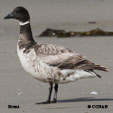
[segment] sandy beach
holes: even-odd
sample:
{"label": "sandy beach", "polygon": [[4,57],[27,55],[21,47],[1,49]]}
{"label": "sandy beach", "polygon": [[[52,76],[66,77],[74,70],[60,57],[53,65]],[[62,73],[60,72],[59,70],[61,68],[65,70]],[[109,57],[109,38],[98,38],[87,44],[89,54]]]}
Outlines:
{"label": "sandy beach", "polygon": [[[48,37],[40,38],[36,38],[37,34],[38,35],[47,28],[64,29],[67,31],[73,30],[74,31],[86,31],[92,28],[101,28],[108,31],[113,31],[113,12],[112,14],[113,6],[113,1],[111,0],[50,0],[19,0],[13,1],[15,0],[0,0],[0,12],[1,10],[0,17],[0,113],[10,113],[14,112],[15,113],[98,113],[113,113],[113,51],[113,37],[85,37],[79,38],[81,37],[75,38],[77,37],[71,38],[46,38]],[[28,9],[31,16],[31,23],[34,36],[36,41],[42,43],[53,43],[51,44],[61,45],[76,51],[84,55],[89,59],[94,62],[106,66],[109,70],[109,72],[98,72],[102,75],[102,79],[97,78],[89,79],[79,80],[75,82],[63,85],[59,85],[58,99],[58,103],[54,104],[41,105],[37,105],[34,103],[40,102],[46,100],[48,93],[48,89],[49,85],[36,80],[26,73],[21,66],[20,62],[17,55],[16,50],[17,38],[19,34],[19,26],[17,20],[5,20],[3,19],[14,7],[22,5]],[[108,108],[104,109],[105,108],[88,108],[87,105],[108,105]],[[19,105],[20,109],[8,109],[8,105]],[[98,95],[93,95],[89,94],[93,91],[98,92]],[[96,24],[88,24],[89,21],[96,21]]]}

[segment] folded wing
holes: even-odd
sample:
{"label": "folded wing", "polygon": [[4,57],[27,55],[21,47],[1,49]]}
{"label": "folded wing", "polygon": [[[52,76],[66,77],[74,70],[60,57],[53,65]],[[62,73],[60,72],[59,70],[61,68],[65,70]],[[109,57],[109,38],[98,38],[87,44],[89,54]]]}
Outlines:
{"label": "folded wing", "polygon": [[36,52],[42,61],[51,66],[53,66],[57,67],[61,69],[75,69],[90,70],[90,71],[93,70],[97,70],[106,71],[108,70],[104,67],[100,65],[98,65],[94,63],[93,63],[85,58],[81,55],[68,49],[61,46],[50,45],[46,44],[39,44],[41,45],[36,45],[37,47],[37,49],[35,49]]}

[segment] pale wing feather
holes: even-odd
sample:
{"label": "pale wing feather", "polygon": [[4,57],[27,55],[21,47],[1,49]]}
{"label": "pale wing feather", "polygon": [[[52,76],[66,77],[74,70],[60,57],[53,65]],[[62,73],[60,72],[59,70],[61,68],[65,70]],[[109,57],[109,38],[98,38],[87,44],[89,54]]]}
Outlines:
{"label": "pale wing feather", "polygon": [[50,44],[35,44],[37,45],[33,46],[37,55],[58,55],[64,53],[72,53],[74,52],[70,50],[70,49],[62,47],[63,46],[58,46]]}
{"label": "pale wing feather", "polygon": [[81,61],[85,59],[81,56],[75,53],[61,53],[63,54],[54,55],[44,56],[40,56],[41,59],[47,64],[53,66],[57,66],[57,67],[66,69],[67,67],[67,69],[74,68],[75,67],[77,63],[81,62]]}
{"label": "pale wing feather", "polygon": [[76,52],[72,51],[67,48],[61,47],[63,46],[58,46],[50,44],[37,44],[36,46],[35,44],[35,48],[34,46],[37,56],[40,57],[41,60],[47,64],[51,66],[54,66],[64,68],[71,68],[75,67],[75,66],[77,63],[82,61],[83,60],[84,60],[83,56],[79,54]]}
{"label": "pale wing feather", "polygon": [[91,70],[95,69],[94,70],[96,69],[97,70],[107,71],[108,70],[104,67],[100,65],[97,65],[88,60],[81,55],[68,49],[61,46],[58,46],[50,44],[36,44],[34,48],[37,55],[42,61],[51,66],[55,66],[61,69],[78,69]]}

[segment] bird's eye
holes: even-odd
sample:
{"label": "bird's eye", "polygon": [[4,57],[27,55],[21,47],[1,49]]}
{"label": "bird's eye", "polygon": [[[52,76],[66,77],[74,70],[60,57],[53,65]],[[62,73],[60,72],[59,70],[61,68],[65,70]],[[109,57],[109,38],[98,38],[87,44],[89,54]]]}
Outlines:
{"label": "bird's eye", "polygon": [[20,13],[19,9],[18,11],[17,9],[16,13]]}
{"label": "bird's eye", "polygon": [[20,10],[15,10],[14,12],[19,13],[23,12]]}

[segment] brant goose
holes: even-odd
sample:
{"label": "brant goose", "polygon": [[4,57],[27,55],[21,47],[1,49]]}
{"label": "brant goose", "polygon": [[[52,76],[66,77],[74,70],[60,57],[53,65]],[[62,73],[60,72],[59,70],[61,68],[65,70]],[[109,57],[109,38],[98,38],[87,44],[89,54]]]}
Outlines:
{"label": "brant goose", "polygon": [[[58,46],[50,44],[44,44],[36,43],[34,39],[33,38],[32,32],[30,24],[30,17],[28,11],[23,7],[19,7],[21,6],[17,7],[10,13],[3,19],[16,19],[19,21],[20,27],[20,33],[18,42],[17,47],[17,52],[22,66],[25,70],[27,72],[33,76],[34,78],[43,82],[48,83],[50,84],[49,93],[49,95],[47,101],[41,103],[45,104],[48,103],[56,103],[57,101],[58,84],[63,84],[76,81],[76,80],[86,78],[93,78],[97,76],[97,77],[101,78],[102,77],[93,70],[97,70],[106,71],[108,70],[104,67],[100,65],[93,63],[85,58],[81,55],[75,52],[61,46]],[[53,86],[53,84],[55,84],[54,88],[55,92],[54,94],[53,101],[51,101],[51,97]]]}

